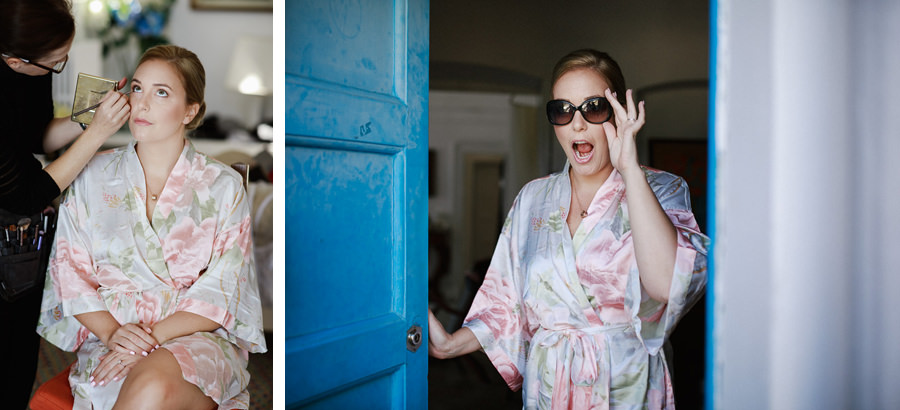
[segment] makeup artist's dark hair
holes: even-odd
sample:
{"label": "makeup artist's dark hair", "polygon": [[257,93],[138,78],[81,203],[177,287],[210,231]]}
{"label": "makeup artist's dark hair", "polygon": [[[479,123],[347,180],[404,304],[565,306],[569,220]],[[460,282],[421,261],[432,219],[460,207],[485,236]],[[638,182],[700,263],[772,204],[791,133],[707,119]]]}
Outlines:
{"label": "makeup artist's dark hair", "polygon": [[572,70],[584,68],[593,70],[603,77],[609,85],[611,92],[617,93],[617,98],[621,104],[625,105],[625,80],[619,65],[606,53],[591,49],[581,49],[570,53],[560,59],[554,67],[552,77],[551,88],[566,73]]}
{"label": "makeup artist's dark hair", "polygon": [[27,59],[37,60],[62,47],[75,35],[75,23],[67,0],[0,0],[0,52]]}
{"label": "makeup artist's dark hair", "polygon": [[199,103],[199,109],[193,120],[184,127],[188,130],[194,130],[202,124],[206,108],[205,99],[205,71],[203,66],[196,54],[184,48],[172,45],[162,45],[152,47],[144,52],[139,61],[138,66],[147,61],[156,60],[167,62],[173,67],[181,80],[186,92],[187,104]]}

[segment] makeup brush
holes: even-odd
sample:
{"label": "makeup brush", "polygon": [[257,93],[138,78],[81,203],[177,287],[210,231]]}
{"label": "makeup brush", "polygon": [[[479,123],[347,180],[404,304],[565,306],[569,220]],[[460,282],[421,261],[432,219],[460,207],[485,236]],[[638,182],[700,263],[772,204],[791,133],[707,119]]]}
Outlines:
{"label": "makeup brush", "polygon": [[[98,103],[72,114],[73,117],[76,117],[87,112],[96,109],[102,103]],[[130,90],[121,94],[124,96],[127,96],[131,92]]]}
{"label": "makeup brush", "polygon": [[19,220],[17,226],[19,233],[19,245],[22,246],[24,245],[25,238],[27,234],[27,230],[32,222],[30,218],[26,217]]}

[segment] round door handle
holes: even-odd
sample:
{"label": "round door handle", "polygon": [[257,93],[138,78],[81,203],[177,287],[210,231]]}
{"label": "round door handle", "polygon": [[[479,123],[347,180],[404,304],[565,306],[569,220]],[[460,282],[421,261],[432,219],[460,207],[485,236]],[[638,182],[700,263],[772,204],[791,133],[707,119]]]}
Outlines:
{"label": "round door handle", "polygon": [[422,342],[422,328],[417,325],[413,325],[408,329],[407,334],[407,349],[412,352],[416,352],[420,346]]}

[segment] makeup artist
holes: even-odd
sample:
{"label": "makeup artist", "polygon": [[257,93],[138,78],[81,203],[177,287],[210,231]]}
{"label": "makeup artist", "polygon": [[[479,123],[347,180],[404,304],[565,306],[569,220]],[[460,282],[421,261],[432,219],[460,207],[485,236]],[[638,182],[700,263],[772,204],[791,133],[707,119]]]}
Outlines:
{"label": "makeup artist", "polygon": [[[61,73],[65,67],[75,31],[75,24],[67,0],[0,0],[0,145],[0,222],[6,232],[0,232],[0,242],[4,247],[2,263],[3,286],[13,281],[10,271],[19,277],[27,274],[20,263],[29,251],[41,257],[45,267],[47,252],[36,252],[37,244],[29,242],[37,238],[41,212],[71,183],[104,142],[126,122],[130,113],[128,99],[118,92],[109,92],[96,112],[92,123],[85,129],[66,118],[54,118],[51,90],[53,75]],[[23,409],[27,406],[38,361],[39,339],[36,328],[41,302],[42,278],[34,288],[11,296],[5,292],[0,300],[0,355],[0,392],[5,408]],[[57,151],[71,143],[64,153],[45,167],[32,155]],[[24,218],[32,219],[27,229],[19,229]],[[12,239],[19,247],[14,249],[7,233],[12,233]],[[119,84],[120,89],[126,84],[124,77]]]}

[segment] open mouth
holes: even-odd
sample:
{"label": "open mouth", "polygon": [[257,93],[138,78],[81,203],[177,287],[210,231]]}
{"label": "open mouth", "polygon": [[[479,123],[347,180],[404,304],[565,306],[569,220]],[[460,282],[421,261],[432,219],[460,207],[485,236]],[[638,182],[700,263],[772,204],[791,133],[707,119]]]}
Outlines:
{"label": "open mouth", "polygon": [[594,145],[585,141],[577,141],[572,143],[574,158],[578,163],[585,163],[589,161],[593,154]]}

